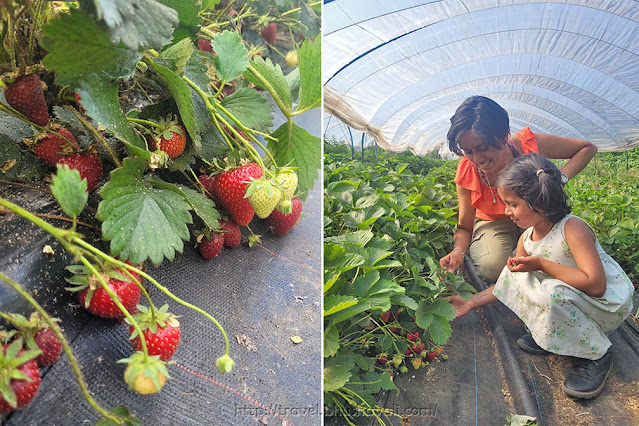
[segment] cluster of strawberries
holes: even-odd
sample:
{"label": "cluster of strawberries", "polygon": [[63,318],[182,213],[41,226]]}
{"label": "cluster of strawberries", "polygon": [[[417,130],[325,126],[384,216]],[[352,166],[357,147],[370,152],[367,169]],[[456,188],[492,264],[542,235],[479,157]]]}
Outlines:
{"label": "cluster of strawberries", "polygon": [[[399,368],[400,372],[404,373],[408,371],[405,366],[399,367],[406,360],[410,360],[413,367],[417,370],[422,364],[422,358],[429,362],[434,362],[435,358],[442,353],[442,348],[438,346],[434,347],[429,350],[426,349],[426,345],[420,338],[420,334],[418,330],[414,330],[406,332],[406,341],[408,346],[404,354],[397,353],[390,360],[387,353],[381,353],[377,355],[376,360],[378,363],[385,367],[392,365],[388,371],[392,376],[395,372],[391,367]],[[379,315],[384,324],[389,325],[388,330],[399,338],[402,329],[397,321],[402,311],[398,310],[393,314],[390,310]],[[391,315],[393,318],[391,322]]]}
{"label": "cluster of strawberries", "polygon": [[89,150],[83,151],[76,141],[72,133],[67,129],[56,124],[50,124],[50,118],[44,94],[43,84],[38,74],[27,74],[16,78],[14,82],[8,86],[4,93],[6,101],[10,106],[23,115],[30,121],[40,126],[48,126],[49,132],[40,133],[33,147],[34,153],[48,165],[54,167],[58,164],[66,164],[71,168],[79,171],[81,177],[87,180],[87,190],[91,191],[97,184],[102,174],[102,163],[99,157]]}
{"label": "cluster of strawberries", "polygon": [[61,342],[49,325],[37,313],[33,313],[29,319],[19,314],[3,314],[15,327],[13,331],[2,330],[2,339],[5,343],[1,345],[0,358],[0,368],[2,372],[0,384],[0,412],[7,413],[25,406],[34,398],[39,388],[41,380],[40,368],[53,364],[58,360],[61,352]]}
{"label": "cluster of strawberries", "polygon": [[241,236],[239,226],[247,226],[256,214],[261,219],[266,219],[270,230],[276,235],[283,235],[289,232],[299,220],[302,209],[302,203],[300,199],[293,196],[297,187],[298,179],[297,175],[292,169],[282,168],[276,178],[276,182],[272,182],[264,177],[262,168],[257,163],[249,163],[238,167],[230,168],[218,174],[204,174],[197,177],[204,188],[206,195],[224,208],[232,218],[227,221],[221,221],[220,232],[213,232],[203,237],[198,247],[203,258],[209,260],[218,255],[223,245],[234,247],[240,244]]}

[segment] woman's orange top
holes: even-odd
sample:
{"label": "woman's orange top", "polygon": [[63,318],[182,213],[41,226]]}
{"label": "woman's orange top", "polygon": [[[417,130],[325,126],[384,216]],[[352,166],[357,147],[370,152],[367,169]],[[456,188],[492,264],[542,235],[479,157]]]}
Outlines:
{"label": "woman's orange top", "polygon": [[[482,182],[477,167],[465,156],[459,161],[455,179],[455,183],[471,192],[471,204],[476,210],[476,217],[485,220],[494,220],[508,218],[504,213],[505,209],[505,205],[498,196],[495,204],[493,201],[493,193],[489,187]],[[523,154],[527,154],[533,152],[538,152],[538,145],[534,134],[528,126],[516,134],[521,142],[521,146],[523,150]]]}

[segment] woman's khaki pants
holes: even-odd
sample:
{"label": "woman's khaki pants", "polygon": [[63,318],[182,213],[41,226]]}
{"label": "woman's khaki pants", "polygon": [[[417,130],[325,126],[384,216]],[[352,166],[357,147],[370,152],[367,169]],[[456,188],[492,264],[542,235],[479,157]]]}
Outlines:
{"label": "woman's khaki pants", "polygon": [[523,230],[516,225],[509,218],[490,221],[479,219],[475,219],[473,230],[473,235],[468,252],[470,258],[474,265],[478,275],[481,278],[487,283],[494,283],[497,279],[506,264],[508,257],[513,255],[516,248],[519,236]]}

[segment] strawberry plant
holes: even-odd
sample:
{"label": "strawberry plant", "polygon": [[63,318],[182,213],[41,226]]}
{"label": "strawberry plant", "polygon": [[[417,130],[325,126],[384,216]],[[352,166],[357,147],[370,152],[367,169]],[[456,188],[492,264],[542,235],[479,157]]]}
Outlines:
{"label": "strawberry plant", "polygon": [[[215,361],[222,374],[234,368],[227,336],[219,323],[209,314],[178,297],[143,271],[146,261],[156,265],[175,258],[196,235],[211,237],[230,247],[240,244],[239,224],[249,229],[252,244],[260,239],[247,227],[255,215],[250,197],[259,194],[260,217],[266,218],[274,208],[291,209],[293,197],[303,200],[319,175],[321,141],[293,121],[295,117],[320,105],[320,71],[319,2],[230,2],[217,0],[198,2],[163,0],[60,2],[2,1],[0,60],[0,177],[28,182],[52,178],[51,192],[73,223],[69,229],[59,229],[19,206],[0,198],[0,206],[33,222],[56,238],[78,263],[67,268],[73,275],[68,280],[83,306],[100,316],[127,320],[131,330],[133,355],[120,361],[126,364],[125,380],[132,390],[145,394],[158,392],[170,377],[166,364],[179,340],[179,322],[163,308],[157,309],[142,283],[144,279],[178,303],[197,311],[218,326],[225,340],[225,353]],[[86,242],[76,228],[78,216],[88,203],[95,209],[108,249],[106,253]],[[117,408],[110,413],[94,402],[73,359],[72,366],[86,400],[104,417],[120,423],[129,411]],[[270,22],[277,23],[275,41],[267,44],[258,34]],[[42,316],[46,315],[18,284],[1,278],[26,298]],[[297,51],[298,64],[287,66],[281,48]],[[60,331],[53,329],[71,360],[72,355]],[[273,122],[275,109],[284,118],[282,123]],[[194,217],[204,230],[192,229]]]}

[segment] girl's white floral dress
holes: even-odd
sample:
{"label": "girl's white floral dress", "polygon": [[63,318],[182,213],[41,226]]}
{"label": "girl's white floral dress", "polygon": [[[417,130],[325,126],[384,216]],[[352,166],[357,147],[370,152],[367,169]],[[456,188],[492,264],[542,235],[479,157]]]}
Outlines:
{"label": "girl's white floral dress", "polygon": [[[632,309],[633,284],[616,261],[604,252],[597,239],[596,246],[606,274],[607,286],[605,294],[599,298],[592,297],[575,288],[540,271],[528,272],[512,272],[505,266],[492,293],[516,314],[529,328],[534,339],[540,347],[557,354],[596,360],[602,357],[611,345],[607,335],[620,326]],[[572,218],[581,219],[573,215],[568,215],[563,219],[554,225],[546,236],[536,242],[531,239],[532,227],[525,230],[523,234],[525,251],[532,256],[538,256],[574,268],[578,267],[565,239],[564,229],[566,221]]]}

